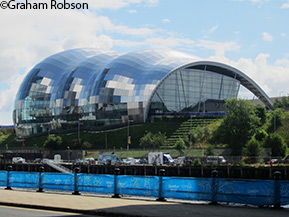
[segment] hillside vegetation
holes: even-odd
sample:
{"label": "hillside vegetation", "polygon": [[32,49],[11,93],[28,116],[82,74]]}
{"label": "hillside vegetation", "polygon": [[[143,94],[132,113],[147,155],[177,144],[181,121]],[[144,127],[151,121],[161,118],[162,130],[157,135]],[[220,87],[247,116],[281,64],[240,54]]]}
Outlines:
{"label": "hillside vegetation", "polygon": [[[277,108],[268,114],[263,106],[255,106],[248,101],[235,99],[230,99],[226,101],[227,115],[221,118],[216,119],[205,117],[200,118],[196,117],[166,118],[156,119],[154,123],[147,123],[140,125],[131,125],[130,130],[131,140],[130,149],[161,149],[174,148],[178,150],[180,154],[184,153],[183,150],[189,151],[190,148],[206,148],[206,155],[212,154],[212,149],[217,148],[227,148],[231,150],[231,155],[257,157],[266,149],[272,150],[268,155],[282,157],[289,153],[288,149],[289,137],[289,113],[280,108]],[[50,135],[26,139],[26,146],[37,147],[43,147],[51,149],[61,149],[66,150],[69,145],[70,149],[100,150],[105,149],[125,150],[127,147],[127,135],[128,129],[125,127],[120,129],[103,132],[96,132],[80,131],[80,140],[79,142],[77,132],[68,134]],[[17,141],[13,129],[2,129],[0,136],[0,147],[18,147],[23,145],[21,141]]]}

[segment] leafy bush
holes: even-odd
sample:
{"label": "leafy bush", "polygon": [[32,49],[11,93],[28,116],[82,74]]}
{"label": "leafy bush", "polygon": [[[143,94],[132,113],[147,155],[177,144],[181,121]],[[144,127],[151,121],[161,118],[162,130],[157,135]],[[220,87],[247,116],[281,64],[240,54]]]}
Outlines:
{"label": "leafy bush", "polygon": [[269,134],[269,136],[265,139],[264,143],[264,147],[267,148],[271,148],[271,156],[279,156],[284,157],[286,153],[287,147],[286,142],[285,144],[284,140],[279,134],[275,133],[276,134]]}
{"label": "leafy bush", "polygon": [[181,150],[186,148],[186,146],[184,140],[181,138],[179,138],[176,143],[174,147],[175,148],[178,150]]}
{"label": "leafy bush", "polygon": [[193,166],[201,166],[202,164],[201,160],[199,158],[195,158],[197,159],[194,159],[193,164]]}
{"label": "leafy bush", "polygon": [[246,156],[251,157],[250,160],[251,162],[249,163],[253,163],[257,162],[257,157],[260,155],[262,147],[261,146],[259,142],[260,141],[257,141],[253,136],[252,139],[247,143],[243,149],[243,154]]}
{"label": "leafy bush", "polygon": [[281,125],[282,127],[285,117],[285,115],[283,109],[277,108],[279,109],[275,109],[272,113],[271,111],[269,122],[268,131],[271,132],[275,132]]}
{"label": "leafy bush", "polygon": [[56,137],[49,136],[45,142],[44,143],[44,147],[46,148],[56,150],[54,149],[58,150],[56,149],[60,149],[64,148],[62,146],[62,138],[59,136],[54,136]]}
{"label": "leafy bush", "polygon": [[246,100],[234,99],[227,99],[225,105],[228,113],[223,120],[219,128],[218,133],[220,139],[223,144],[228,144],[232,151],[232,155],[240,155],[242,151],[243,146],[247,143],[256,132],[256,131],[260,125],[260,119],[255,113],[254,109],[253,104]]}
{"label": "leafy bush", "polygon": [[208,156],[214,155],[213,149],[214,151],[214,146],[210,144],[208,144],[205,151],[205,155]]}
{"label": "leafy bush", "polygon": [[268,134],[265,130],[261,129],[263,130],[258,130],[255,135],[256,136],[254,136],[256,140],[261,142],[262,141],[268,137]]}
{"label": "leafy bush", "polygon": [[150,132],[146,131],[145,135],[144,136],[140,138],[140,146],[148,148],[149,147],[158,147],[165,146],[166,144],[166,140],[167,138],[165,133],[157,132],[159,133],[154,134]]}

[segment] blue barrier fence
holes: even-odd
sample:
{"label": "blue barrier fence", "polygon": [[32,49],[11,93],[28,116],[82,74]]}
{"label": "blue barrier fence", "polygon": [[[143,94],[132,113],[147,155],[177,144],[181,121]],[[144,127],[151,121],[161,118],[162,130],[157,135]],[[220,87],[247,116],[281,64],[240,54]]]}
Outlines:
{"label": "blue barrier fence", "polygon": [[214,203],[222,202],[233,203],[247,204],[259,206],[277,206],[289,204],[289,181],[281,180],[235,180],[220,178],[198,178],[176,177],[151,176],[108,175],[75,173],[65,174],[58,173],[30,172],[0,171],[0,186],[10,189],[15,188],[25,188],[42,190],[43,189],[49,190],[70,191],[75,193],[82,192],[97,193],[102,194],[127,195],[153,197],[160,199],[168,198],[189,200],[206,201],[210,201]]}

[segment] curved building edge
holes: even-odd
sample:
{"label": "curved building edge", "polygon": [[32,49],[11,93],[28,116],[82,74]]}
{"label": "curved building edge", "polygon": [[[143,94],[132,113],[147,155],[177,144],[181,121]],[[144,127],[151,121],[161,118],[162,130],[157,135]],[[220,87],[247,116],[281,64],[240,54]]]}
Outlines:
{"label": "curved building edge", "polygon": [[[165,113],[170,114],[198,112],[222,111],[225,99],[237,97],[240,85],[245,87],[261,100],[268,109],[272,108],[272,102],[265,92],[251,79],[238,69],[222,63],[204,60],[191,55],[172,50],[166,51],[145,50],[122,54],[115,52],[104,52],[92,49],[74,49],[55,54],[45,59],[34,67],[25,78],[20,87],[15,102],[15,109],[13,113],[14,125],[19,138],[23,138],[58,130],[77,130],[81,121],[85,129],[90,130],[107,129],[126,125],[131,118],[136,122],[147,122],[151,114]],[[40,112],[45,112],[42,118]]]}

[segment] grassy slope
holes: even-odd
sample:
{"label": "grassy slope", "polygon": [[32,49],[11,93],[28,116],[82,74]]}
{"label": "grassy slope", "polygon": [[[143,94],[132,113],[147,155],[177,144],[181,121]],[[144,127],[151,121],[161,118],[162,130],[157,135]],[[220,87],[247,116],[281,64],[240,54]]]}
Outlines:
{"label": "grassy slope", "polygon": [[[109,131],[105,134],[104,132],[81,132],[80,135],[81,140],[89,142],[92,146],[91,149],[105,149],[106,139],[107,137],[107,148],[110,149],[116,148],[117,149],[121,148],[126,149],[127,139],[127,127],[117,130]],[[131,148],[139,148],[139,142],[140,138],[144,135],[146,131],[150,131],[153,133],[161,132],[166,134],[168,138],[180,125],[184,120],[175,118],[177,119],[158,121],[154,123],[147,123],[142,125],[130,126],[130,134],[132,138],[131,141],[132,141]],[[6,143],[11,147],[22,146],[22,141],[15,141],[15,135],[13,132],[12,134],[7,132],[6,134],[2,133],[0,135],[0,147],[5,147]],[[40,137],[32,138],[26,140],[26,146],[35,146],[42,147],[44,143],[48,136],[42,136]],[[71,134],[61,135],[63,142],[63,147],[72,146],[73,142],[77,139],[77,133],[69,133]]]}

